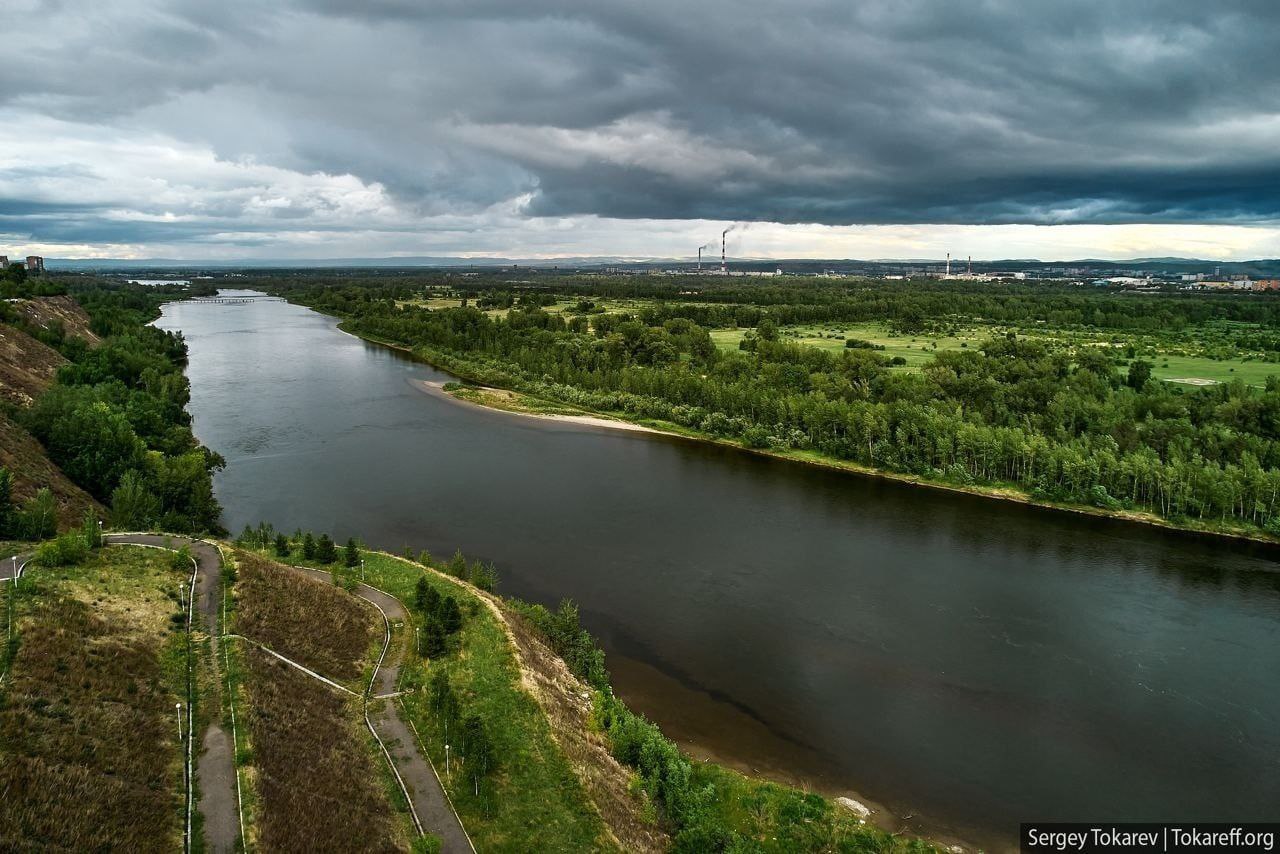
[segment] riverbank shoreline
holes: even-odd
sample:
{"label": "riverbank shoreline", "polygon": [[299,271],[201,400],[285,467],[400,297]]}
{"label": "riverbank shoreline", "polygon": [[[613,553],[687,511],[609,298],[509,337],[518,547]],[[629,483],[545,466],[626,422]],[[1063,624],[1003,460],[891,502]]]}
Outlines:
{"label": "riverbank shoreline", "polygon": [[[642,432],[733,448],[741,452],[873,478],[893,481],[909,485],[1078,515],[1156,527],[1178,534],[1280,548],[1280,540],[1255,533],[1180,525],[1151,513],[1131,510],[1110,510],[1038,499],[1009,487],[966,486],[935,481],[914,475],[884,470],[804,452],[751,448],[737,441],[680,429],[673,425],[655,426],[629,419],[623,414],[552,414],[526,410],[515,406],[498,406],[452,393],[438,383],[438,389],[419,389],[457,402],[518,416],[635,432]],[[527,393],[483,384],[462,376],[448,366],[438,364],[414,349],[387,341],[350,332],[340,327],[340,331],[368,342],[400,351],[437,369],[457,376],[466,387],[528,398]]]}

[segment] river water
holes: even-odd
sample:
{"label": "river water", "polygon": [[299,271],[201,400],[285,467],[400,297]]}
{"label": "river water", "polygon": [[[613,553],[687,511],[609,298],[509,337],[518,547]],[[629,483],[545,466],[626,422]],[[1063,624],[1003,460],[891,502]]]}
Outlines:
{"label": "river water", "polygon": [[455,548],[498,565],[502,592],[550,604],[571,596],[605,649],[620,694],[693,751],[833,792],[856,792],[889,808],[904,826],[1002,848],[1014,841],[1020,820],[1276,820],[1280,801],[1280,574],[1272,552],[1154,529],[864,478],[671,438],[549,422],[484,410],[425,394],[410,381],[449,379],[437,370],[338,331],[333,319],[284,302],[167,305],[157,325],[186,335],[196,434],[229,462],[215,480],[229,530],[267,519],[283,530],[312,529],[398,551],[406,545],[448,556]]}

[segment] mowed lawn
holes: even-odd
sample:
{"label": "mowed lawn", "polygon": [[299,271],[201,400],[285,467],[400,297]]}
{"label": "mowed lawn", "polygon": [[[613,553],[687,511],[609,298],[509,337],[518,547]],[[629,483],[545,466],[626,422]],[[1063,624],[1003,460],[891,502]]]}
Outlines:
{"label": "mowed lawn", "polygon": [[30,567],[14,602],[17,651],[9,675],[0,691],[0,850],[129,851],[180,851],[185,820],[182,751],[178,738],[174,704],[185,701],[185,635],[178,595],[190,572],[171,569],[169,553],[137,547],[115,546],[95,550],[81,566]]}

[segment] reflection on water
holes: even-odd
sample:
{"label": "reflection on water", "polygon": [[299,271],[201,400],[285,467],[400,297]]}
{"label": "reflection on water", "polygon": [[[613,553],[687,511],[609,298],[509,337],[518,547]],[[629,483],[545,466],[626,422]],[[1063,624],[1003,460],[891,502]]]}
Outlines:
{"label": "reflection on water", "polygon": [[498,564],[504,592],[549,603],[570,595],[615,662],[620,693],[698,751],[809,779],[829,790],[856,789],[899,813],[987,844],[1008,842],[1020,820],[1259,820],[1273,817],[1280,789],[1280,577],[1267,550],[821,470],[679,440],[558,424],[477,410],[422,394],[409,380],[443,378],[438,371],[336,331],[332,320],[288,304],[170,305],[159,324],[188,336],[196,433],[230,463],[215,481],[231,530],[259,521],[365,537],[381,547],[462,551]]}

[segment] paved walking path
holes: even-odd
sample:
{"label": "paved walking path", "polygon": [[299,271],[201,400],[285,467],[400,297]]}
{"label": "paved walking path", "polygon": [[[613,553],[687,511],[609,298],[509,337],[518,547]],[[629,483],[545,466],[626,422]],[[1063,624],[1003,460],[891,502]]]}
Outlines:
{"label": "paved walking path", "polygon": [[[206,850],[214,854],[230,854],[235,851],[241,834],[232,738],[220,725],[221,709],[215,709],[213,719],[201,738],[201,752],[197,758],[195,774],[200,793],[198,808],[203,820],[203,831]],[[215,684],[222,685],[219,654],[218,620],[221,558],[217,548],[208,543],[183,537],[145,534],[120,534],[103,537],[107,543],[178,548],[186,545],[197,564],[195,591],[196,610],[203,616],[205,627],[210,635]]]}
{"label": "paved walking path", "polygon": [[[444,791],[432,764],[418,748],[415,736],[394,701],[370,699],[368,709],[368,718],[373,728],[382,740],[410,796],[413,807],[424,830],[441,838],[443,854],[474,854],[474,848]],[[407,645],[406,633],[397,641],[393,638],[375,675],[371,689],[374,695],[394,693]],[[388,620],[407,622],[408,614],[402,603],[391,595],[361,583],[355,592],[379,609]],[[294,568],[312,576],[330,582],[330,572],[301,568]]]}

